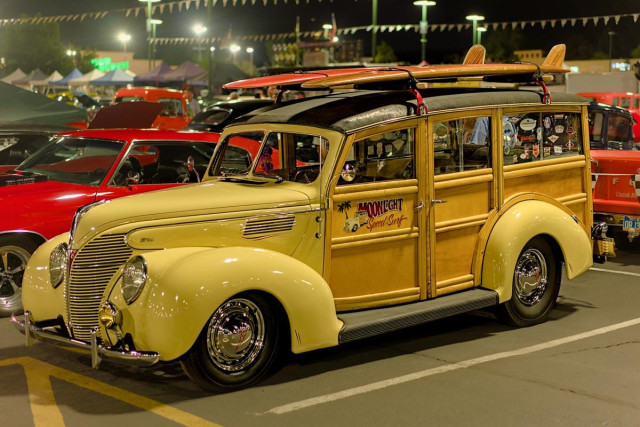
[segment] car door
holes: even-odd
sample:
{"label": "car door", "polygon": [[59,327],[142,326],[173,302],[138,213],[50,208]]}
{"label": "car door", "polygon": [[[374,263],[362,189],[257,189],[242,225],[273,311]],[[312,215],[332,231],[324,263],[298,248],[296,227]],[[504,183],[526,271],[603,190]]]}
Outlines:
{"label": "car door", "polygon": [[[435,297],[473,287],[476,279],[472,271],[472,265],[479,233],[495,204],[492,148],[493,142],[496,138],[492,125],[496,117],[489,109],[470,113],[443,114],[432,118],[427,129],[433,177],[429,191],[428,202],[429,214],[426,226],[430,226],[432,239],[429,240],[430,268],[430,280],[429,297]],[[509,134],[513,134],[513,128],[505,123],[503,129],[505,141],[509,141]],[[512,150],[516,148],[506,142],[504,150]]]}
{"label": "car door", "polygon": [[388,305],[417,300],[421,298],[423,287],[420,281],[420,228],[417,220],[421,207],[417,168],[418,157],[416,139],[418,123],[417,119],[407,124],[366,131],[352,137],[338,161],[340,173],[336,176],[329,209],[330,259],[329,284],[334,295],[336,307],[339,311]]}

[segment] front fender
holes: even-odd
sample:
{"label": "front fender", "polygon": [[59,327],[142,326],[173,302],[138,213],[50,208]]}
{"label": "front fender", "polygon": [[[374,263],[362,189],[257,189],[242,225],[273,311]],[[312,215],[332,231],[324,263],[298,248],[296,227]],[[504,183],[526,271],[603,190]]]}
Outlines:
{"label": "front fender", "polygon": [[[488,222],[486,244],[483,251],[476,251],[480,254],[484,254],[482,262],[477,264],[482,266],[482,286],[498,292],[500,302],[508,301],[511,297],[513,276],[517,259],[527,242],[537,235],[547,235],[557,243],[564,257],[566,274],[569,279],[573,279],[590,268],[593,262],[590,236],[579,222],[574,219],[570,210],[553,199],[539,196],[532,198],[521,197],[511,200],[493,220]],[[482,248],[483,239],[479,242]]]}
{"label": "front fender", "polygon": [[55,290],[51,285],[49,267],[49,259],[52,251],[59,243],[68,243],[69,239],[69,233],[64,233],[49,240],[42,244],[32,255],[29,260],[23,276],[22,287],[22,299],[24,309],[30,311],[34,320],[37,321],[49,319],[54,319],[65,312],[66,307],[65,300],[65,286],[61,283]]}
{"label": "front fender", "polygon": [[123,333],[131,333],[137,349],[159,352],[164,360],[172,360],[181,356],[190,349],[212,314],[227,299],[242,292],[257,291],[268,293],[277,299],[283,307],[289,320],[292,351],[297,353],[338,344],[338,334],[343,323],[337,319],[333,297],[328,285],[318,273],[302,262],[281,253],[262,249],[242,247],[227,247],[223,248],[182,248],[151,252],[142,254],[147,264],[148,274],[147,283],[139,299],[127,306],[122,298],[119,283],[110,298],[123,312]]}

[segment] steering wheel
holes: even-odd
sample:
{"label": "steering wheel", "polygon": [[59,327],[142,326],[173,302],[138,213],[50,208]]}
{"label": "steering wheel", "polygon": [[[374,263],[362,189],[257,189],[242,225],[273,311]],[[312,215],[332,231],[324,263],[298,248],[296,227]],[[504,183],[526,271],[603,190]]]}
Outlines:
{"label": "steering wheel", "polygon": [[319,174],[319,168],[316,166],[310,166],[298,168],[294,177],[294,182],[310,183],[316,180]]}

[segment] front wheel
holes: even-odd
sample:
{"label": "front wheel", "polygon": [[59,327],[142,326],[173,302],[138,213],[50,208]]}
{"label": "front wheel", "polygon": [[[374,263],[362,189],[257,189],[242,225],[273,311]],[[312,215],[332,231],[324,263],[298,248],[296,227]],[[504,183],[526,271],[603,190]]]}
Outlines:
{"label": "front wheel", "polygon": [[0,317],[4,317],[9,316],[13,313],[18,313],[22,312],[22,282],[25,269],[28,261],[37,246],[34,242],[24,237],[18,237],[9,236],[0,238]]}
{"label": "front wheel", "polygon": [[183,369],[191,379],[204,389],[215,392],[227,392],[247,387],[259,381],[271,372],[285,346],[286,341],[285,336],[286,331],[282,326],[279,310],[263,296],[256,294],[241,294],[228,300],[217,309],[211,317],[194,345],[181,362]]}
{"label": "front wheel", "polygon": [[558,295],[561,281],[561,272],[560,265],[550,244],[543,238],[538,236],[530,240],[521,251],[515,266],[512,288],[512,296],[510,300],[500,305],[498,311],[499,316],[506,322],[514,326],[525,327],[541,323],[547,319],[554,305]]}

